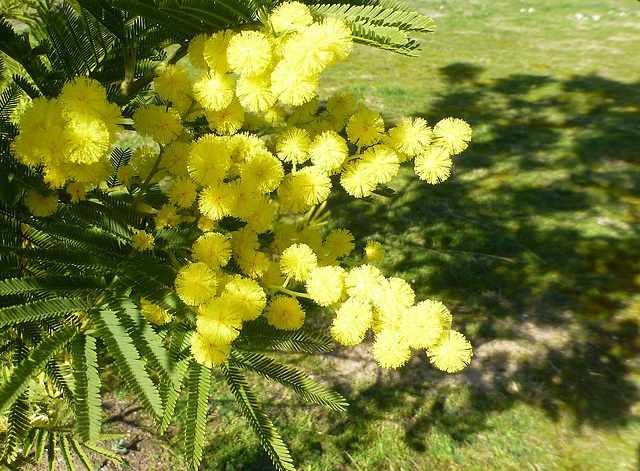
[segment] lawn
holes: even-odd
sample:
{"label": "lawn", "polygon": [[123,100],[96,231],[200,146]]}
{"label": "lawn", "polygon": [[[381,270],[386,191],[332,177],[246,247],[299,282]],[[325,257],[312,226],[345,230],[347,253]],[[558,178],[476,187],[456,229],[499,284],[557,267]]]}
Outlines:
{"label": "lawn", "polygon": [[[414,0],[407,3],[437,21],[436,33],[420,37],[424,52],[415,59],[357,46],[348,62],[330,69],[322,78],[322,98],[335,89],[348,89],[369,106],[381,112],[389,126],[403,116],[422,116],[432,124],[447,116],[463,118],[474,127],[471,147],[455,159],[452,178],[435,187],[416,180],[408,166],[392,185],[399,197],[378,200],[376,205],[336,197],[329,203],[333,215],[360,240],[377,239],[388,249],[384,273],[410,280],[419,298],[441,299],[454,313],[455,328],[465,333],[476,347],[473,365],[455,376],[433,371],[424,352],[398,371],[386,372],[377,368],[367,347],[343,349],[318,357],[289,356],[288,360],[342,392],[352,404],[346,414],[307,404],[256,377],[264,407],[279,427],[301,470],[640,470],[640,70],[637,66],[640,37],[640,2],[629,0],[539,2],[519,0]],[[273,469],[221,382],[215,383],[203,470],[266,470]],[[166,438],[157,466],[172,469],[182,462],[178,436]],[[323,312],[314,312],[311,321],[326,322]]]}

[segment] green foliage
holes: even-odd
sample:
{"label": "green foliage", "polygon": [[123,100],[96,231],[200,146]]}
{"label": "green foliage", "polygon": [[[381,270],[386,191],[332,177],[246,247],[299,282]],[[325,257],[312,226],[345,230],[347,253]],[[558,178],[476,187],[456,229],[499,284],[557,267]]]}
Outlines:
{"label": "green foliage", "polygon": [[[199,34],[210,34],[225,28],[260,27],[265,14],[281,2],[269,0],[184,0],[78,0],[71,2],[38,3],[34,12],[0,13],[0,73],[7,61],[15,73],[5,79],[0,94],[0,328],[0,367],[4,376],[0,389],[0,410],[8,423],[0,432],[2,454],[0,465],[11,467],[42,460],[46,452],[49,469],[55,469],[57,448],[69,470],[77,460],[87,469],[93,469],[86,449],[118,462],[118,456],[97,444],[102,440],[101,388],[106,365],[112,362],[121,380],[153,418],[160,434],[170,425],[182,387],[186,388],[187,416],[183,431],[191,465],[197,469],[202,457],[211,380],[211,369],[192,361],[189,347],[196,311],[180,299],[172,289],[177,272],[190,256],[187,249],[203,232],[193,222],[178,229],[154,229],[150,222],[164,201],[157,183],[135,182],[127,186],[118,179],[118,171],[131,161],[131,150],[117,147],[111,152],[108,184],[88,189],[84,200],[71,204],[69,194],[50,216],[33,216],[22,203],[31,190],[46,196],[58,191],[44,182],[42,168],[28,167],[12,157],[18,131],[15,121],[21,98],[56,98],[66,82],[77,76],[89,77],[100,83],[128,119],[142,103],[156,100],[149,86],[159,71],[185,57],[189,40]],[[278,470],[294,470],[293,459],[273,424],[261,408],[241,370],[252,371],[286,386],[309,401],[343,411],[347,404],[341,395],[314,381],[301,372],[256,352],[261,350],[318,353],[331,350],[331,336],[305,328],[292,331],[277,330],[261,319],[248,322],[233,344],[234,352],[222,366],[223,375],[242,412]],[[386,1],[317,4],[308,1],[314,16],[343,18],[359,42],[404,54],[414,54],[419,46],[408,35],[432,31],[430,19]],[[174,319],[160,326],[149,322],[142,311],[143,300],[153,303]],[[135,246],[134,236],[147,231],[154,234],[155,246],[146,252]],[[8,18],[22,19],[30,28],[18,33]]]}

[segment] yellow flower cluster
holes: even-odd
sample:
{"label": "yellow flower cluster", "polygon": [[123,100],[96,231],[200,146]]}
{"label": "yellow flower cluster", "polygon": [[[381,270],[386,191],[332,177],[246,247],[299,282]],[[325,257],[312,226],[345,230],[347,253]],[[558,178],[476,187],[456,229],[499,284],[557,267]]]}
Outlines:
{"label": "yellow flower cluster", "polygon": [[14,141],[12,147],[14,155],[24,164],[36,167],[42,166],[44,173],[44,180],[53,189],[63,188],[69,182],[68,191],[75,200],[84,198],[84,185],[89,184],[98,184],[107,178],[109,170],[107,157],[118,138],[122,117],[118,106],[107,101],[105,90],[97,81],[83,77],[78,77],[66,84],[56,99],[35,98],[20,119],[20,133]]}
{"label": "yellow flower cluster", "polygon": [[[196,328],[191,338],[191,352],[197,362],[212,368],[225,361],[244,323],[262,315],[276,329],[294,330],[304,325],[305,311],[298,298],[305,298],[336,313],[330,332],[343,345],[359,344],[370,329],[374,332],[373,355],[383,368],[398,368],[407,362],[413,349],[425,349],[436,367],[454,373],[468,364],[472,355],[469,341],[451,329],[451,313],[436,301],[416,302],[414,291],[403,279],[385,277],[373,264],[381,260],[385,251],[378,242],[368,242],[361,257],[351,255],[357,244],[346,229],[322,230],[326,213],[320,211],[337,181],[352,197],[366,197],[396,176],[402,163],[413,159],[417,176],[434,185],[450,176],[451,156],[465,150],[472,131],[464,121],[447,117],[432,128],[421,118],[407,118],[387,130],[380,113],[358,104],[350,93],[336,92],[321,107],[317,96],[318,76],[327,67],[348,57],[352,44],[350,29],[342,22],[331,17],[315,23],[307,6],[294,1],[279,4],[261,29],[219,32],[210,36],[198,36],[188,46],[192,65],[203,70],[191,84],[188,71],[179,65],[167,66],[154,81],[156,92],[167,104],[141,107],[133,114],[134,130],[153,139],[158,146],[135,149],[128,165],[117,170],[116,180],[129,183],[137,174],[137,192],[155,184],[163,192],[167,202],[155,210],[155,230],[195,221],[203,234],[192,244],[190,261],[179,270],[173,286],[178,297],[197,312]],[[115,139],[119,114],[106,100],[103,89],[87,78],[67,84],[58,100],[37,100],[26,113],[13,151],[28,165],[42,165],[52,188],[61,188],[70,174],[79,183],[97,183],[106,178],[105,159]],[[145,300],[141,310],[152,323],[161,324],[172,321],[165,311]],[[153,250],[153,234],[136,231],[131,244],[137,250]],[[53,202],[30,195],[27,202],[35,214],[49,212]],[[208,122],[208,131],[191,134],[189,122]],[[234,217],[242,227],[230,233],[223,221]]]}

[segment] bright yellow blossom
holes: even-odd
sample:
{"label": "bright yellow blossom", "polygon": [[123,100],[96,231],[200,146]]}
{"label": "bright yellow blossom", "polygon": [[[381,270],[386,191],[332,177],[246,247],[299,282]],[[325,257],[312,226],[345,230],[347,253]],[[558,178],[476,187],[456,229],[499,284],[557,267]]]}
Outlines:
{"label": "bright yellow blossom", "polygon": [[272,297],[268,306],[265,312],[266,318],[271,325],[279,329],[286,330],[294,330],[299,329],[303,325],[305,317],[305,313],[300,304],[296,299],[288,296],[277,295]]}

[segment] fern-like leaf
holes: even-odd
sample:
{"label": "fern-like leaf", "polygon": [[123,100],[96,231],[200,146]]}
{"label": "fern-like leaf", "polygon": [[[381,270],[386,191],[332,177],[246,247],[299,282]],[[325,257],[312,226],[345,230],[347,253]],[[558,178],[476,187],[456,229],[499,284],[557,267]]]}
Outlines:
{"label": "fern-like leaf", "polygon": [[425,33],[432,32],[435,28],[435,24],[433,19],[419,13],[405,9],[401,9],[377,4],[356,5],[347,3],[337,4],[334,3],[330,4],[320,4],[310,5],[310,8],[314,15],[322,17],[338,17],[351,23],[356,22],[367,23],[373,26],[383,26],[396,28],[402,31],[412,31]]}
{"label": "fern-like leaf", "polygon": [[294,331],[286,331],[280,330],[268,324],[266,320],[261,317],[244,325],[240,335],[233,343],[236,346],[244,349],[279,350],[285,350],[312,353],[321,353],[331,351],[333,347],[333,340],[329,335],[313,331],[304,327]]}
{"label": "fern-like leaf", "polygon": [[9,426],[7,433],[2,456],[2,460],[10,463],[16,460],[21,449],[25,438],[30,427],[30,423],[29,416],[31,411],[29,398],[27,392],[22,392],[11,406],[10,410],[7,416]]}
{"label": "fern-like leaf", "polygon": [[49,318],[63,316],[72,312],[88,310],[91,307],[89,302],[84,298],[55,298],[51,299],[16,305],[0,309],[0,327],[28,322],[38,321]]}
{"label": "fern-like leaf", "polygon": [[48,430],[48,442],[47,446],[48,462],[48,471],[55,471],[56,455],[56,438],[57,433],[52,430]]}
{"label": "fern-like leaf", "polygon": [[180,323],[177,328],[173,329],[168,347],[168,351],[174,368],[172,373],[176,379],[178,379],[177,383],[161,383],[159,389],[163,404],[164,414],[157,428],[158,434],[162,435],[173,419],[173,415],[182,384],[186,374],[190,358],[190,353],[188,353],[189,343],[189,333],[191,329],[184,323]]}
{"label": "fern-like leaf", "polygon": [[73,461],[69,445],[69,442],[67,438],[64,434],[60,434],[60,441],[59,439],[61,453],[63,457],[66,466],[69,471],[75,471],[75,466],[73,465]]}
{"label": "fern-like leaf", "polygon": [[44,276],[36,277],[14,278],[0,281],[0,296],[35,293],[40,292],[50,292],[59,293],[65,291],[92,291],[106,288],[106,284],[103,277],[70,276],[46,275]]}
{"label": "fern-like leaf", "polygon": [[161,344],[158,334],[154,331],[133,302],[128,299],[122,299],[116,301],[110,305],[121,324],[127,331],[141,355],[155,373],[157,373],[161,381],[171,383],[177,388],[180,379],[174,373],[174,369],[167,349]]}
{"label": "fern-like leaf", "polygon": [[354,41],[371,46],[410,56],[416,55],[419,51],[419,44],[408,36],[410,32],[428,33],[434,31],[434,21],[430,18],[405,8],[401,8],[395,3],[372,0],[350,2],[319,4],[308,4],[315,17],[335,17],[343,20],[352,30]]}
{"label": "fern-like leaf", "polygon": [[233,350],[229,359],[229,363],[237,366],[242,369],[253,371],[267,378],[274,380],[291,389],[305,399],[318,404],[323,404],[334,410],[344,411],[348,405],[345,399],[338,393],[309,378],[306,374],[294,368],[279,363],[272,359],[260,354]]}
{"label": "fern-like leaf", "polygon": [[124,464],[124,460],[116,454],[100,446],[93,443],[87,442],[82,442],[82,446],[116,463],[120,464]]}
{"label": "fern-like leaf", "polygon": [[99,435],[101,427],[101,411],[100,382],[96,346],[96,339],[89,334],[77,335],[72,344],[72,359],[74,368],[75,390],[74,406],[79,435],[83,441],[96,441]]}
{"label": "fern-like leaf", "polygon": [[17,85],[13,83],[5,88],[0,95],[0,116],[5,118],[9,118],[19,101],[22,93],[21,89]]}
{"label": "fern-like leaf", "polygon": [[295,471],[292,458],[288,449],[271,421],[260,407],[255,396],[251,390],[246,380],[237,366],[229,363],[224,363],[221,367],[226,380],[239,406],[242,413],[258,436],[263,447],[271,459],[275,467],[279,471]]}
{"label": "fern-like leaf", "polygon": [[93,466],[90,459],[82,448],[79,441],[74,438],[70,436],[70,442],[73,449],[78,458],[87,471],[93,471]]}
{"label": "fern-like leaf", "polygon": [[146,370],[133,340],[114,312],[107,310],[94,310],[89,313],[92,321],[96,327],[101,338],[113,357],[122,377],[136,395],[145,409],[156,418],[162,417],[162,404],[156,387]]}
{"label": "fern-like leaf", "polygon": [[0,386],[0,412],[13,404],[20,395],[27,389],[30,379],[36,374],[41,371],[45,363],[54,355],[65,347],[72,339],[76,335],[77,331],[74,326],[67,326],[60,330],[53,333],[49,336],[44,338],[35,348],[31,349],[30,353],[12,373],[8,381]]}
{"label": "fern-like leaf", "polygon": [[194,362],[190,366],[188,376],[187,395],[187,406],[185,428],[185,445],[190,461],[191,466],[195,469],[197,469],[202,457],[204,434],[208,405],[209,391],[211,384],[211,369]]}
{"label": "fern-like leaf", "polygon": [[44,451],[46,446],[46,441],[47,435],[45,429],[37,429],[36,431],[34,453],[34,460],[39,463],[44,455]]}

